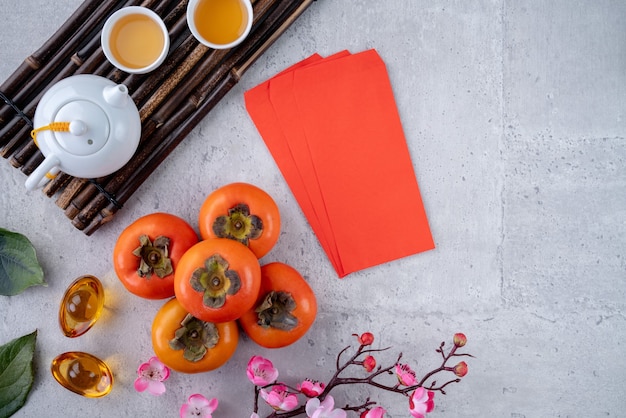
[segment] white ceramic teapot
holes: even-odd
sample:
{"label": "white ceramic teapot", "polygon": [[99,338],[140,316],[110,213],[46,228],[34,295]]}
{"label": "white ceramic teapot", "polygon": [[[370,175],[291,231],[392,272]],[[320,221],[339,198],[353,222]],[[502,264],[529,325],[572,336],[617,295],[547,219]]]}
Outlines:
{"label": "white ceramic teapot", "polygon": [[66,78],[53,85],[42,97],[36,109],[32,136],[45,158],[43,162],[30,174],[25,183],[27,189],[31,190],[42,186],[60,171],[79,178],[96,178],[111,174],[126,164],[135,153],[141,136],[141,124],[138,110],[129,94],[126,86],[96,75],[82,74]]}

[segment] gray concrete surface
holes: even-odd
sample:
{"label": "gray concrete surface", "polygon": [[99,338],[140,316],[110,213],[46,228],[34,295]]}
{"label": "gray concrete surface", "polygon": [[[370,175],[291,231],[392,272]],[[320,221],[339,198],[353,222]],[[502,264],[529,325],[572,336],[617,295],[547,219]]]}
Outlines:
{"label": "gray concrete surface", "polygon": [[[302,377],[326,380],[334,369],[334,357],[345,345],[355,345],[351,333],[374,332],[377,348],[394,347],[379,356],[379,364],[394,362],[397,351],[422,374],[439,363],[435,347],[458,331],[468,335],[469,373],[460,384],[449,387],[445,396],[437,393],[432,417],[620,417],[624,409],[626,268],[626,2],[619,0],[577,0],[375,1],[319,0],[261,57],[240,82],[142,186],[113,221],[88,238],[73,228],[51,199],[23,188],[24,175],[1,160],[0,226],[26,234],[36,246],[49,284],[18,296],[0,298],[0,334],[2,343],[38,328],[35,383],[26,405],[16,416],[116,417],[121,416],[176,416],[185,397],[195,392],[221,399],[216,417],[249,417],[253,404],[253,391],[244,374],[249,356],[259,353],[273,360],[285,381],[294,384]],[[245,110],[243,92],[314,52],[326,55],[345,49],[355,52],[376,47],[387,65],[437,249],[338,279]],[[273,195],[282,211],[284,229],[277,245],[263,260],[288,262],[302,272],[318,295],[320,313],[310,333],[295,345],[279,351],[261,350],[244,337],[233,359],[219,371],[198,375],[172,374],[163,397],[136,393],[132,386],[138,364],[151,355],[150,322],[161,302],[141,300],[125,292],[112,271],[111,254],[118,233],[138,216],[161,210],[183,216],[197,228],[197,210],[209,190],[232,181],[250,181]],[[4,79],[60,25],[79,4],[79,0],[48,1],[5,1],[2,8],[0,78]],[[71,279],[89,272],[102,278],[107,292],[107,309],[101,321],[85,336],[71,341],[60,334],[56,318],[59,299]],[[49,373],[49,363],[57,354],[74,350],[88,351],[108,361],[117,377],[112,394],[99,400],[81,398],[60,387]],[[334,394],[340,406],[370,397],[386,407],[389,417],[408,417],[407,401],[399,395],[347,385]]]}

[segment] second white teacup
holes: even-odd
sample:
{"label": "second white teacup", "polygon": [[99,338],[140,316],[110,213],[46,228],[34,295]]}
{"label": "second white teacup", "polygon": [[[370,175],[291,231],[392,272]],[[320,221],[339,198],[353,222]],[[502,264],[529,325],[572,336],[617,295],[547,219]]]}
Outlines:
{"label": "second white teacup", "polygon": [[247,36],[251,30],[253,19],[253,9],[250,0],[189,0],[187,8],[187,23],[190,30],[199,42],[214,49],[228,49],[240,44]]}

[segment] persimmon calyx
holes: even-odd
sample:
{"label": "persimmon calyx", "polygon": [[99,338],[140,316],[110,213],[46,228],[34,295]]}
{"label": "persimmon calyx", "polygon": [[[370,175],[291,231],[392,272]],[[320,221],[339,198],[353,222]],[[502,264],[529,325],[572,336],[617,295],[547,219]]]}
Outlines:
{"label": "persimmon calyx", "polygon": [[241,280],[237,271],[229,269],[229,262],[217,253],[205,260],[204,267],[197,268],[192,274],[190,281],[191,288],[197,291],[203,293],[203,304],[208,307],[213,308],[220,308],[225,304],[227,295],[234,295],[241,289]]}
{"label": "persimmon calyx", "polygon": [[250,209],[248,205],[244,203],[239,203],[228,210],[228,215],[219,216],[214,221],[212,227],[214,233],[221,238],[227,238],[236,240],[247,246],[250,239],[256,239],[260,238],[263,232],[263,222],[261,218],[255,215],[250,213]]}
{"label": "persimmon calyx", "polygon": [[174,339],[169,341],[170,348],[174,350],[184,350],[183,357],[187,360],[193,362],[200,361],[206,354],[208,350],[216,346],[219,341],[219,333],[217,327],[212,323],[203,321],[194,317],[189,313],[181,323],[181,328],[176,330]]}
{"label": "persimmon calyx", "polygon": [[273,328],[288,331],[297,326],[298,322],[298,318],[291,313],[296,307],[296,303],[290,293],[282,291],[270,291],[255,310],[258,315],[258,324],[265,328]]}
{"label": "persimmon calyx", "polygon": [[140,246],[131,253],[140,258],[140,264],[136,273],[141,277],[145,277],[149,278],[154,272],[159,278],[163,278],[173,273],[172,261],[169,257],[169,252],[168,248],[170,244],[170,238],[163,236],[158,236],[152,243],[147,235],[139,236]]}

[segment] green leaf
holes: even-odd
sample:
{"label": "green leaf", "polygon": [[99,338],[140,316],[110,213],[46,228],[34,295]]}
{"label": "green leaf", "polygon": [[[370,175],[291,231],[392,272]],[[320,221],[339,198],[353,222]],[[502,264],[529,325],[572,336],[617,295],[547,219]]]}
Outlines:
{"label": "green leaf", "polygon": [[41,285],[45,286],[43,270],[38,262],[35,249],[29,240],[23,235],[0,228],[0,295],[11,296],[21,293],[30,286]]}
{"label": "green leaf", "polygon": [[23,406],[31,389],[34,380],[33,363],[34,354],[37,331],[16,339],[0,347],[0,418],[10,417]]}

